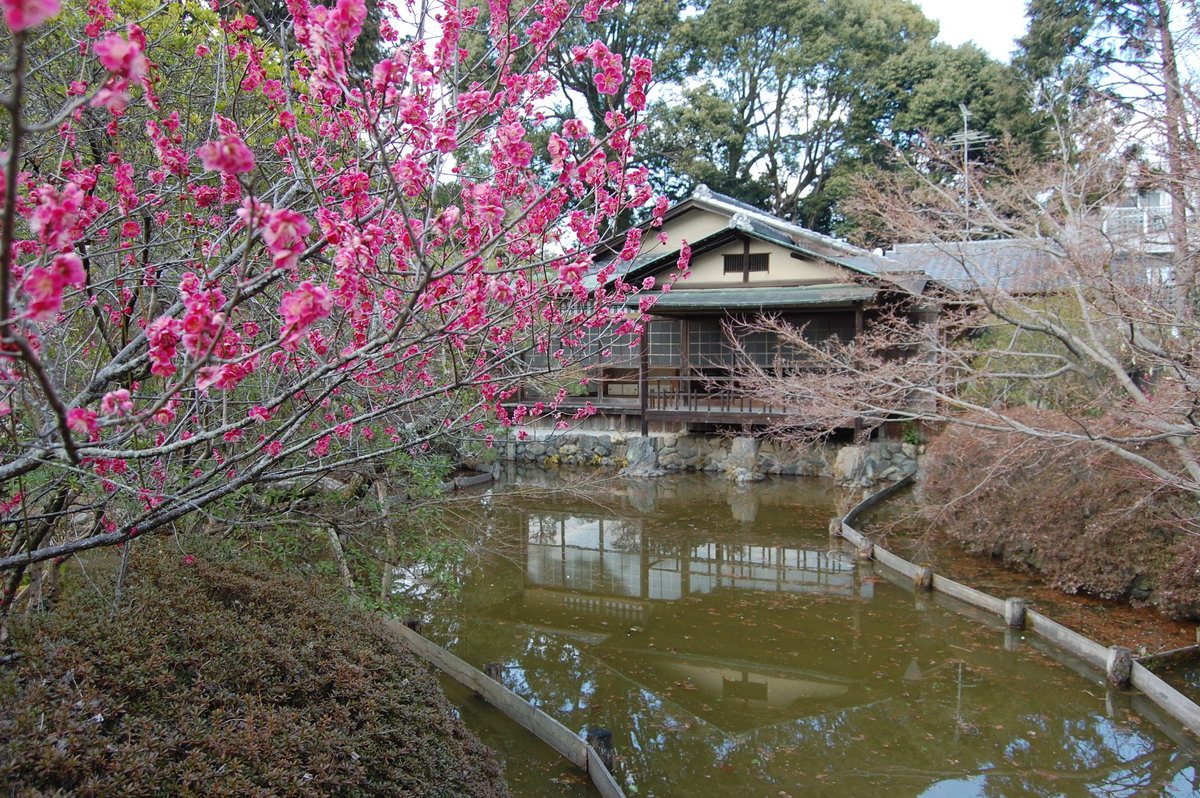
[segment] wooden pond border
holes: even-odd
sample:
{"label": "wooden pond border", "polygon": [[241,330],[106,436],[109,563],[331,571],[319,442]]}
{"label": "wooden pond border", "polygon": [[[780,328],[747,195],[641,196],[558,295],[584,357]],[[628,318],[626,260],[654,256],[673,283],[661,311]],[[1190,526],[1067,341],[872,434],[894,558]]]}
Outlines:
{"label": "wooden pond border", "polygon": [[913,564],[875,543],[852,526],[862,514],[913,482],[913,478],[909,476],[865,498],[842,518],[831,520],[830,532],[848,540],[864,559],[871,559],[911,579],[917,589],[939,592],[1005,620],[1009,627],[1027,629],[1104,673],[1109,684],[1118,687],[1133,686],[1193,734],[1200,733],[1200,706],[1134,659],[1130,649],[1120,646],[1105,646],[1035,611],[1027,610],[1025,600],[1020,598],[1001,599],[933,573],[930,566]]}
{"label": "wooden pond border", "polygon": [[595,748],[564,725],[507,688],[496,679],[475,668],[431,641],[402,622],[381,614],[381,619],[390,632],[414,653],[431,663],[453,679],[473,691],[498,710],[529,731],[571,762],[586,772],[592,783],[603,798],[627,798]]}

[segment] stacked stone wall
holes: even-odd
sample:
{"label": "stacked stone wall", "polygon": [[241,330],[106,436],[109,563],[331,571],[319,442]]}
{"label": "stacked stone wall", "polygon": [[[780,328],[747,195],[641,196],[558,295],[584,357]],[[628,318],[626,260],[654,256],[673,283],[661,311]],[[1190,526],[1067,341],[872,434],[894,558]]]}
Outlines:
{"label": "stacked stone wall", "polygon": [[688,434],[665,434],[645,437],[618,431],[550,432],[527,431],[527,438],[509,440],[501,450],[507,460],[544,466],[583,466],[616,467],[631,476],[659,476],[666,473],[690,471],[719,473],[737,481],[753,481],[769,475],[794,475],[832,478],[843,484],[865,487],[896,481],[916,472],[921,447],[896,441],[881,440],[859,445],[825,443],[800,447],[759,438]]}

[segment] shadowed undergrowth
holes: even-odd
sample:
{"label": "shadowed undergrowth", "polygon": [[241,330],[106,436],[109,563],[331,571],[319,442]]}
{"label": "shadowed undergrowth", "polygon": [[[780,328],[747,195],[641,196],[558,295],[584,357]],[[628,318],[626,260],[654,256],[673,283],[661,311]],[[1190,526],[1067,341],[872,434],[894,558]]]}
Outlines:
{"label": "shadowed undergrowth", "polygon": [[139,549],[159,548],[157,555],[134,556],[119,608],[113,612],[111,589],[101,591],[74,577],[53,609],[14,626],[14,641],[23,658],[0,668],[0,785],[13,794],[300,796],[507,796],[502,775],[490,752],[462,726],[424,666],[399,647],[369,617],[346,606],[330,588],[207,549],[188,559],[162,541],[146,540]]}

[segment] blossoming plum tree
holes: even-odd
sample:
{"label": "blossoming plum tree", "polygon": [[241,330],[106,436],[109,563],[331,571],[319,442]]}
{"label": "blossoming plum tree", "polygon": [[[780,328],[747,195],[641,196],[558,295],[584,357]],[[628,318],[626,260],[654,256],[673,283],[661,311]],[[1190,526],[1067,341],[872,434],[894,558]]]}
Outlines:
{"label": "blossoming plum tree", "polygon": [[264,42],[254,19],[229,12],[226,3],[175,2],[138,17],[123,17],[117,0],[89,0],[85,9],[60,9],[58,0],[2,0],[10,51],[0,247],[0,415],[4,433],[0,478],[0,570],[6,570],[0,610],[9,611],[29,566],[150,533],[258,485],[314,476],[395,453],[418,451],[439,434],[556,413],[556,402],[510,410],[518,384],[533,370],[563,366],[599,334],[636,335],[638,322],[623,310],[635,288],[620,281],[619,261],[597,270],[589,250],[622,212],[654,202],[645,171],[629,166],[651,70],[640,59],[626,66],[599,41],[573,55],[594,68],[600,92],[624,86],[627,112],[611,111],[601,132],[576,119],[562,125],[540,162],[530,141],[549,124],[542,109],[559,89],[545,68],[559,31],[573,13],[593,20],[608,0],[489,2],[486,18],[452,0],[421,11],[385,2],[381,35],[391,52],[364,81],[347,72],[347,61],[366,15],[364,0],[287,0],[294,30],[288,40]]}

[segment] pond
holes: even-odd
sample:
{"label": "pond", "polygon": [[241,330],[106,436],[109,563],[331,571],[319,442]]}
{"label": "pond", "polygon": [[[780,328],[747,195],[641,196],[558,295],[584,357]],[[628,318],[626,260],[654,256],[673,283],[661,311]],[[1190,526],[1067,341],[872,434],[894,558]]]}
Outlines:
{"label": "pond", "polygon": [[[884,569],[856,561],[853,550],[827,536],[828,518],[839,513],[837,492],[826,482],[791,477],[740,487],[707,475],[679,475],[656,480],[616,480],[554,492],[555,476],[534,472],[502,483],[457,511],[458,524],[479,542],[479,554],[462,567],[459,595],[425,594],[426,634],[477,667],[499,662],[504,684],[575,730],[611,729],[618,757],[616,773],[629,795],[664,797],[859,795],[886,789],[890,796],[947,796],[1196,794],[1200,789],[1197,746],[1139,696],[1108,690],[1099,675],[988,617],[938,595],[919,594]],[[541,759],[493,738],[509,768],[514,794],[524,796],[588,794]],[[467,696],[460,696],[468,722],[495,726]]]}

